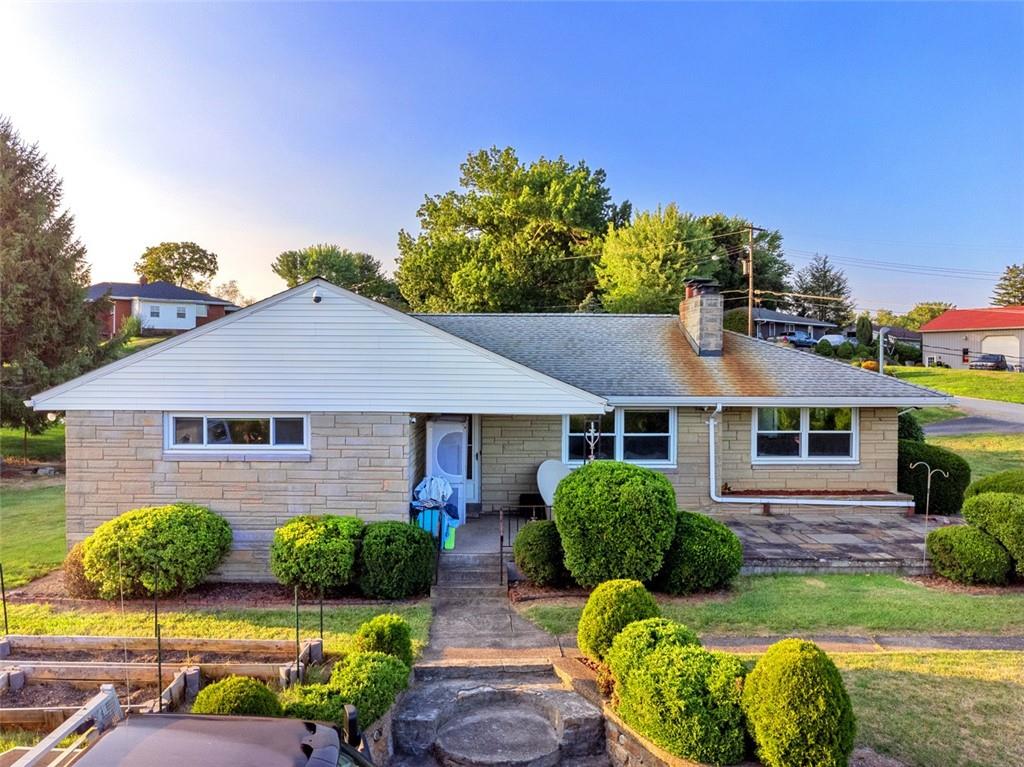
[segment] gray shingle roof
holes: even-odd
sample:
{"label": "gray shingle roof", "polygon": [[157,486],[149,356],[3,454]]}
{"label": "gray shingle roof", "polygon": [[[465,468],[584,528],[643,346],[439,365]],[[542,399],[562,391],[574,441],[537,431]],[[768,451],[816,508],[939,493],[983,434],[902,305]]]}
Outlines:
{"label": "gray shingle roof", "polygon": [[838,327],[835,323],[777,311],[755,306],[754,313],[755,321],[779,322],[791,324],[833,328]]}
{"label": "gray shingle roof", "polygon": [[99,299],[108,292],[114,297],[127,298],[135,297],[154,300],[183,301],[201,302],[229,306],[234,306],[231,302],[200,292],[177,286],[165,281],[156,281],[145,284],[118,282],[102,282],[90,286],[87,293],[87,300],[92,301]]}
{"label": "gray shingle roof", "polygon": [[786,348],[726,331],[722,356],[697,356],[686,339],[677,316],[671,315],[577,314],[417,314],[413,316],[449,333],[564,382],[609,399],[628,397],[700,398],[729,397],[872,398],[900,399],[944,396],[934,391],[805,352]]}

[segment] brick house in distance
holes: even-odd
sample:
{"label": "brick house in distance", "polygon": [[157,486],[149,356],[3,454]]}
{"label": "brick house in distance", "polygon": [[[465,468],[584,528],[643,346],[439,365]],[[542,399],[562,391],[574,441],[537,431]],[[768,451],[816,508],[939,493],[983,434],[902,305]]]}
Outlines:
{"label": "brick house in distance", "polygon": [[110,338],[118,331],[126,318],[133,315],[139,318],[145,333],[156,335],[175,334],[189,330],[225,316],[239,308],[230,302],[211,295],[177,286],[165,281],[148,282],[143,276],[138,283],[104,282],[90,286],[87,293],[87,301],[94,302],[106,298],[110,305],[109,309],[101,313],[101,337]]}

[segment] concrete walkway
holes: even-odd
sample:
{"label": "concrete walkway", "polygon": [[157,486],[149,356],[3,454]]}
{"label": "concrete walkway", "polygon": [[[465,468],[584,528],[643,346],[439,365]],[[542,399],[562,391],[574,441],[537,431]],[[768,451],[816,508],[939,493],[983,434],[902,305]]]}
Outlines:
{"label": "concrete walkway", "polygon": [[936,423],[923,428],[927,436],[943,436],[979,433],[1024,433],[1024,404],[1013,403],[965,397],[955,397],[954,406],[963,411],[967,416]]}

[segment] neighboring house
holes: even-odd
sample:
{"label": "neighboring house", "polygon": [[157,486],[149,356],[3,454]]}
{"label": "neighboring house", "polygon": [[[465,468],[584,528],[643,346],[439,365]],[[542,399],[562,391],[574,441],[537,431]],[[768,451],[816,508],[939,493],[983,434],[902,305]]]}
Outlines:
{"label": "neighboring house", "polygon": [[204,293],[177,286],[165,281],[149,282],[144,277],[137,283],[104,282],[90,286],[87,293],[87,301],[97,301],[106,297],[111,307],[101,313],[101,335],[106,338],[113,336],[127,317],[134,316],[139,318],[144,330],[156,334],[170,334],[187,331],[222,317],[239,308],[230,302]]}
{"label": "neighboring house", "polygon": [[682,507],[704,511],[825,510],[840,506],[904,513],[912,503],[897,491],[897,414],[902,408],[949,404],[948,396],[889,377],[722,330],[722,297],[707,280],[691,280],[679,315],[556,314],[407,315],[317,279],[37,395],[29,402],[36,410],[67,412],[67,543],[80,541],[100,523],[131,508],[184,500],[205,504],[231,521],[236,547],[217,577],[267,579],[268,543],[273,529],[299,513],[351,513],[368,520],[406,520],[411,491],[428,472],[449,478],[463,502],[488,510],[519,503],[522,494],[536,493],[536,468],[548,458],[579,466],[589,455],[585,434],[590,423],[600,435],[595,454],[655,468],[670,478]]}
{"label": "neighboring house", "polygon": [[815,339],[819,339],[837,326],[833,323],[758,307],[753,309],[756,337],[763,339],[773,338],[786,333],[801,331],[806,332]]}
{"label": "neighboring house", "polygon": [[1024,362],[1024,306],[969,309],[950,309],[921,327],[923,356],[926,366],[941,363],[953,368],[967,368],[972,361],[982,354],[1002,354],[1015,370],[1020,370]]}
{"label": "neighboring house", "polygon": [[[900,343],[910,345],[920,349],[922,345],[922,336],[920,332],[896,326],[888,327],[885,336],[888,343],[894,340]],[[857,339],[856,325],[850,325],[844,329],[844,335],[853,341]],[[872,338],[877,340],[880,324],[872,323]]]}

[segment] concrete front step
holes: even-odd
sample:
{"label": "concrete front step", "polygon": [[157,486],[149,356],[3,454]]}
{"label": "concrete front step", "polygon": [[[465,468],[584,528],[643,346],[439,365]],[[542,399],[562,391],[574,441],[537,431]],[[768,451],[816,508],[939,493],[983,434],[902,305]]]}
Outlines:
{"label": "concrete front step", "polygon": [[529,658],[497,658],[421,661],[414,666],[414,675],[416,682],[428,682],[446,680],[468,680],[472,679],[491,680],[499,678],[505,680],[512,679],[533,683],[552,683],[556,681],[553,670],[553,664],[549,659]]}
{"label": "concrete front step", "polygon": [[508,605],[508,592],[506,587],[497,585],[483,585],[475,583],[440,582],[431,589],[431,596],[436,600],[449,600],[464,601],[472,599],[489,600],[499,600]]}
{"label": "concrete front step", "polygon": [[455,569],[469,567],[493,567],[497,573],[502,557],[498,552],[486,553],[466,553],[442,552],[439,563],[440,570]]}
{"label": "concrete front step", "polygon": [[468,568],[444,570],[439,571],[438,583],[470,583],[480,585],[501,585],[501,571],[496,568],[475,568]]}

